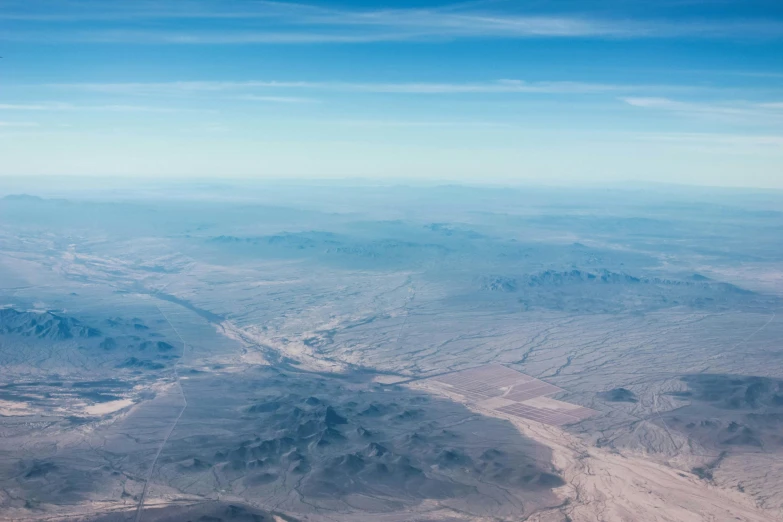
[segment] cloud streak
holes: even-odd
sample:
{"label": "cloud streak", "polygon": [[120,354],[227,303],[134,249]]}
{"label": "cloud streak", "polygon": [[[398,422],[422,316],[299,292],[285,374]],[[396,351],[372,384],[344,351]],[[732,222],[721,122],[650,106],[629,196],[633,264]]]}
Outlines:
{"label": "cloud streak", "polygon": [[347,127],[380,128],[508,128],[515,126],[504,122],[478,121],[437,121],[403,120],[325,120],[314,122],[312,124],[324,125],[347,126]]}
{"label": "cloud streak", "polygon": [[[364,9],[338,9],[312,5],[265,1],[231,3],[210,1],[148,2],[142,1],[130,3],[97,1],[65,2],[48,2],[49,8],[30,8],[18,2],[0,14],[0,18],[23,24],[22,29],[2,31],[0,38],[8,40],[181,45],[292,44],[330,43],[339,44],[403,41],[433,41],[461,39],[594,38],[625,39],[654,38],[724,38],[731,37],[780,39],[783,35],[783,22],[759,18],[755,20],[699,19],[684,20],[617,18],[599,17],[570,12],[533,12],[522,14],[476,9],[475,3],[437,8]],[[209,24],[197,24],[197,30],[187,21],[195,19],[211,20]],[[83,22],[100,22],[89,29],[83,28]],[[149,20],[159,20],[151,29]]]}
{"label": "cloud streak", "polygon": [[635,136],[638,140],[684,145],[695,145],[721,147],[743,147],[765,149],[783,152],[783,135],[750,135],[707,133],[649,133]]}
{"label": "cloud streak", "polygon": [[389,83],[323,81],[286,81],[264,80],[232,81],[131,82],[127,83],[81,83],[49,84],[48,87],[63,89],[72,89],[90,92],[129,95],[173,95],[207,93],[282,90],[317,91],[343,93],[410,94],[422,95],[449,94],[589,94],[613,93],[618,94],[646,91],[688,90],[692,88],[680,86],[609,84],[564,81],[544,82],[530,82],[512,79],[488,82],[449,83],[445,82],[411,82]]}
{"label": "cloud streak", "polygon": [[276,96],[254,95],[246,95],[236,98],[240,100],[269,103],[292,104],[301,104],[320,103],[320,100],[306,97],[286,96]]}
{"label": "cloud streak", "polygon": [[[65,102],[41,102],[37,103],[15,104],[0,104],[0,111],[25,111],[60,112],[98,111],[98,112],[163,113],[186,112],[192,112],[194,109],[185,109],[162,107],[117,104],[109,105],[77,105]],[[197,110],[197,112],[211,112],[209,111]]]}
{"label": "cloud streak", "polygon": [[744,120],[752,122],[757,122],[761,120],[770,120],[783,121],[783,103],[758,103],[744,102],[722,103],[700,103],[688,102],[656,97],[626,97],[620,99],[629,105],[640,108],[707,117],[735,120]]}

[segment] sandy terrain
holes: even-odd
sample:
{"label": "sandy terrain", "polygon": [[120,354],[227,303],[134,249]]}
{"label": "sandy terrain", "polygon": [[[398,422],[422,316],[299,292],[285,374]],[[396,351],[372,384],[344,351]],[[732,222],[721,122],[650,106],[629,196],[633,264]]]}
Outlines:
{"label": "sandy terrain", "polygon": [[103,415],[120,410],[133,404],[133,401],[129,399],[119,400],[96,404],[88,406],[83,410],[88,414],[93,415]]}
{"label": "sandy terrain", "polygon": [[29,404],[24,402],[15,402],[3,400],[0,400],[0,416],[22,416],[29,415],[31,410]]}
{"label": "sandy terrain", "polygon": [[[737,520],[746,521],[764,521],[779,520],[783,513],[759,510],[749,497],[739,492],[719,488],[695,477],[664,466],[632,454],[611,453],[600,448],[590,447],[558,428],[514,418],[510,419],[522,433],[552,448],[554,465],[560,469],[567,484],[559,491],[570,503],[562,509],[573,521],[669,521],[673,522]],[[543,521],[559,519],[548,514],[540,514],[531,520]]]}
{"label": "sandy terrain", "polygon": [[[521,206],[522,194],[486,194],[480,203],[471,190],[447,212],[422,204],[421,193],[405,204],[416,211],[394,222],[376,214],[314,213],[229,204],[207,209],[202,202],[112,204],[39,200],[0,203],[0,311],[0,520],[81,519],[100,522],[143,515],[146,522],[225,516],[232,506],[286,519],[402,522],[412,520],[534,520],[539,522],[783,520],[783,378],[780,367],[783,312],[780,230],[783,212],[765,213],[709,202],[687,206],[654,200],[636,206],[554,197],[553,201]],[[548,386],[503,381],[500,374],[453,381],[448,376],[490,365],[521,373]],[[421,383],[439,379],[455,396]]]}
{"label": "sandy terrain", "polygon": [[529,519],[533,522],[559,522],[564,519],[583,522],[699,522],[732,520],[752,522],[781,520],[783,510],[758,508],[751,497],[738,491],[717,487],[695,476],[652,461],[649,457],[627,451],[621,452],[592,446],[560,428],[508,415],[468,403],[458,396],[420,380],[410,386],[449,396],[453,400],[461,402],[478,413],[507,419],[525,436],[551,449],[553,464],[567,484],[555,491],[564,500],[561,507],[536,514]]}
{"label": "sandy terrain", "polygon": [[[569,505],[561,510],[573,520],[596,521],[712,521],[727,520],[760,521],[780,520],[781,513],[758,509],[747,495],[714,486],[692,475],[661,465],[642,456],[626,452],[618,453],[588,446],[559,428],[509,417],[522,433],[552,449],[554,465],[559,469],[568,484],[559,491]],[[559,520],[542,513],[531,520]]]}

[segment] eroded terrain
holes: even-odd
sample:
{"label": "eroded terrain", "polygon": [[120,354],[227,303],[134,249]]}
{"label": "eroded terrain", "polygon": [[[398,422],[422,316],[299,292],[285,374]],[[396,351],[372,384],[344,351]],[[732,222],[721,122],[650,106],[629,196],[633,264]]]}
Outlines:
{"label": "eroded terrain", "polygon": [[[775,520],[783,516],[783,387],[781,299],[783,200],[776,196],[729,200],[721,194],[568,193],[461,188],[315,188],[305,193],[273,186],[222,200],[195,191],[175,200],[68,194],[5,197],[0,203],[0,509],[7,520],[372,520]],[[552,387],[540,397],[504,389],[530,408],[577,408],[586,414],[543,419],[515,415],[491,397],[469,397],[433,383],[487,365],[523,373]]]}

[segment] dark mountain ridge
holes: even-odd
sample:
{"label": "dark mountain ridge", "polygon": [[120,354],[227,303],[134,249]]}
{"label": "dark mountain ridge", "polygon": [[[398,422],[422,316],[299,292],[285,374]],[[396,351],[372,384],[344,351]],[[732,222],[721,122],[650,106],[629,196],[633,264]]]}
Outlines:
{"label": "dark mountain ridge", "polygon": [[15,334],[27,337],[60,341],[76,338],[92,338],[101,336],[100,330],[85,325],[76,319],[59,315],[53,312],[23,311],[18,311],[12,308],[2,308],[0,312],[0,333],[7,334]]}

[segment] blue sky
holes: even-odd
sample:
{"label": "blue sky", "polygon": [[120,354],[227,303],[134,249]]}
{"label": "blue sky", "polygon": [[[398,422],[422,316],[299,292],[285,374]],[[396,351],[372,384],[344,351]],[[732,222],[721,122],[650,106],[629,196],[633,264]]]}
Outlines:
{"label": "blue sky", "polygon": [[340,178],[347,177],[567,184],[642,181],[783,188],[783,2],[765,0],[578,1],[568,0],[445,2],[329,2],[203,1],[3,0],[0,15],[0,175],[67,175],[165,177]]}

